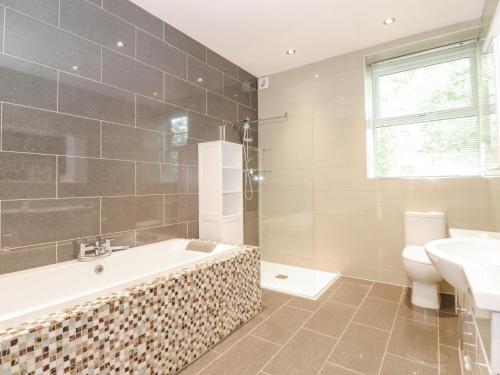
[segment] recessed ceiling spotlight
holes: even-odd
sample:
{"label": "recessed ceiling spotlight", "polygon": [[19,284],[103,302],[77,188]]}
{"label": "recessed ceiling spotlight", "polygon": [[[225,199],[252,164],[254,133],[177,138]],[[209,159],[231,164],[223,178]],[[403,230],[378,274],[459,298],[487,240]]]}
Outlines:
{"label": "recessed ceiling spotlight", "polygon": [[383,22],[384,25],[390,25],[394,23],[395,23],[396,19],[392,17],[388,17],[390,18],[386,18]]}
{"label": "recessed ceiling spotlight", "polygon": [[123,47],[124,45],[124,43],[122,41],[118,41],[117,44],[118,47]]}
{"label": "recessed ceiling spotlight", "polygon": [[72,65],[72,69],[75,71],[78,71],[79,69],[79,67],[75,65],[73,67]]}
{"label": "recessed ceiling spotlight", "polygon": [[285,52],[289,55],[292,55],[296,53],[296,50],[294,49],[289,49]]}
{"label": "recessed ceiling spotlight", "polygon": [[203,82],[203,77],[202,79],[201,77],[196,80],[199,82]]}
{"label": "recessed ceiling spotlight", "polygon": [[313,78],[314,77],[315,78],[319,78],[319,74],[314,74]]}

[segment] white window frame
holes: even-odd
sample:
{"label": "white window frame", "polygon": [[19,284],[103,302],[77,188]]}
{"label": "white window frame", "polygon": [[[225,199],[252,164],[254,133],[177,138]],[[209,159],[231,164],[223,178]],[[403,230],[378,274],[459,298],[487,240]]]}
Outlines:
{"label": "white window frame", "polygon": [[[479,51],[477,39],[459,43],[393,59],[383,61],[372,64],[369,68],[369,74],[367,82],[367,89],[371,94],[367,103],[367,111],[368,125],[367,129],[368,173],[368,178],[423,178],[436,176],[377,176],[376,171],[376,162],[377,149],[376,128],[401,125],[409,125],[418,123],[472,117],[477,117],[478,140],[480,134],[479,83]],[[471,75],[472,101],[470,106],[454,109],[400,116],[388,118],[380,118],[380,101],[378,97],[379,89],[378,84],[380,77],[387,75],[461,59],[469,58],[471,62]],[[454,175],[450,174],[439,177],[463,177],[472,175]],[[481,165],[478,165],[477,177],[481,175]]]}

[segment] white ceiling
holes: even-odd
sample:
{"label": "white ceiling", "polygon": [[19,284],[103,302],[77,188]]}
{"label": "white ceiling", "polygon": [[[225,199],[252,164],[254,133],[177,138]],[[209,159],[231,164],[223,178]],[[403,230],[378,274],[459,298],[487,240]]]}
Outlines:
{"label": "white ceiling", "polygon": [[[245,0],[132,0],[132,1],[255,75],[260,76],[286,70],[333,56],[368,47],[399,38],[457,23],[480,18],[485,0]],[[388,17],[396,17],[396,23],[385,27],[381,22]],[[286,55],[285,51],[291,48],[297,49],[296,55]]]}

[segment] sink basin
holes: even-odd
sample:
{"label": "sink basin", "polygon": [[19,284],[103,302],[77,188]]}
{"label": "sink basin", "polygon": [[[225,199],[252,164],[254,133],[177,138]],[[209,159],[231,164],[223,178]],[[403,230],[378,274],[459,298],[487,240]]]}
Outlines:
{"label": "sink basin", "polygon": [[477,238],[452,238],[433,241],[425,244],[427,254],[434,265],[443,277],[447,281],[460,292],[466,292],[469,288],[472,293],[477,307],[492,311],[500,311],[500,239]]}
{"label": "sink basin", "polygon": [[447,281],[458,290],[462,292],[470,290],[477,308],[491,311],[491,320],[490,363],[495,374],[500,374],[500,239],[495,239],[496,235],[483,235],[488,232],[477,232],[470,238],[471,233],[466,233],[462,231],[457,237],[429,242],[424,245],[428,256],[436,268]]}

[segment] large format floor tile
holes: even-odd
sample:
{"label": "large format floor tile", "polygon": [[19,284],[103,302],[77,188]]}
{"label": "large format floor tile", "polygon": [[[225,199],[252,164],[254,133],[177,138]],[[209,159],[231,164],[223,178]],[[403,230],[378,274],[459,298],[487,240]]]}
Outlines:
{"label": "large format floor tile", "polygon": [[260,324],[265,319],[261,316],[257,316],[245,324],[228,336],[222,341],[213,348],[214,351],[218,353],[223,353],[238,341],[242,339],[245,335]]}
{"label": "large format floor tile", "polygon": [[261,368],[265,365],[280,348],[279,346],[252,336],[246,336],[246,337],[217,359],[199,374],[206,375],[253,375],[258,373]]}
{"label": "large format floor tile", "polygon": [[398,304],[388,301],[370,298],[366,298],[355,315],[352,321],[359,323],[390,331],[392,328],[398,307]]}
{"label": "large format floor tile", "polygon": [[397,318],[389,344],[388,352],[402,357],[421,362],[428,365],[434,366],[438,366],[438,327],[434,325],[402,318]]}
{"label": "large format floor tile", "polygon": [[335,337],[340,337],[357,309],[355,307],[334,303],[326,302],[311,318],[305,325],[305,327],[316,331],[325,334]]}
{"label": "large format floor tile", "polygon": [[384,283],[375,283],[370,290],[368,297],[380,299],[398,303],[400,302],[401,296],[404,288],[400,286],[393,285]]}
{"label": "large format floor tile", "polygon": [[262,310],[260,314],[261,316],[268,317],[284,304],[293,298],[291,295],[289,295],[273,291],[266,291],[262,296]]}
{"label": "large format floor tile", "polygon": [[346,369],[330,363],[326,363],[325,365],[319,374],[320,375],[359,375],[359,373]]}
{"label": "large format floor tile", "polygon": [[301,374],[305,375],[316,374],[320,369],[322,365],[327,358],[336,342],[336,339],[310,331],[302,329],[291,340],[273,359],[264,369],[264,372],[270,375],[280,375]]}
{"label": "large format floor tile", "polygon": [[268,290],[263,291],[263,312],[245,324],[180,373],[184,375],[369,375],[460,375],[457,341],[458,335],[457,319],[453,309],[454,304],[450,297],[445,297],[445,306],[439,314],[436,310],[417,308],[410,303],[410,289],[392,285],[351,278],[341,277],[316,302]]}
{"label": "large format floor tile", "polygon": [[439,313],[439,339],[440,344],[452,347],[457,347],[459,338],[458,337],[458,320],[457,316],[445,313]]}
{"label": "large format floor tile", "polygon": [[252,335],[272,342],[281,345],[285,344],[292,336],[304,323],[311,315],[311,313],[307,311],[285,306],[280,309],[251,332]]}
{"label": "large format floor tile", "polygon": [[329,301],[354,306],[359,306],[363,300],[369,289],[369,287],[346,283],[344,283],[334,291],[330,297]]}
{"label": "large format floor tile", "polygon": [[390,354],[387,354],[384,359],[380,375],[438,375],[438,368],[424,365],[417,362],[412,361],[399,357],[394,356]]}
{"label": "large format floor tile", "polygon": [[460,369],[458,348],[452,348],[440,345],[440,375],[456,375],[460,374]]}
{"label": "large format floor tile", "polygon": [[213,351],[209,351],[188,366],[178,374],[187,375],[194,375],[198,374],[201,370],[215,360],[219,355],[219,354]]}
{"label": "large format floor tile", "polygon": [[389,339],[389,332],[382,330],[361,325],[355,323],[351,323],[342,337],[328,361],[353,370],[369,375],[377,375],[379,371],[384,355],[387,343]]}
{"label": "large format floor tile", "polygon": [[406,287],[405,293],[398,312],[398,316],[414,320],[435,324],[437,324],[438,320],[438,314],[437,310],[418,307],[411,304],[411,289]]}

